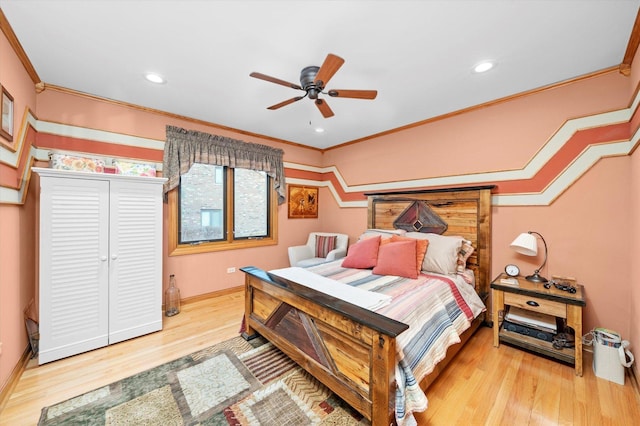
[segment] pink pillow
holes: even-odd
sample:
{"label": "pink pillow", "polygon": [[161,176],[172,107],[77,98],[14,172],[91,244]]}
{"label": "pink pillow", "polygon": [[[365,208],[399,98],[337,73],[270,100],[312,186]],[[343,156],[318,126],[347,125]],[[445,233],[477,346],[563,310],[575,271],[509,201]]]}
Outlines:
{"label": "pink pillow", "polygon": [[416,239],[408,237],[393,235],[390,240],[393,242],[409,240],[413,240],[416,241],[416,265],[417,273],[420,274],[422,268],[422,264],[428,248],[429,240],[425,239]]}
{"label": "pink pillow", "polygon": [[417,267],[416,242],[415,238],[410,240],[393,242],[387,244],[381,245],[378,254],[378,260],[376,265],[373,269],[373,273],[379,275],[391,275],[409,278],[416,279],[418,275]]}
{"label": "pink pillow", "polygon": [[374,237],[361,240],[349,247],[347,255],[342,263],[342,267],[349,268],[364,269],[376,266],[378,257],[378,251],[380,244],[381,237],[379,236]]}

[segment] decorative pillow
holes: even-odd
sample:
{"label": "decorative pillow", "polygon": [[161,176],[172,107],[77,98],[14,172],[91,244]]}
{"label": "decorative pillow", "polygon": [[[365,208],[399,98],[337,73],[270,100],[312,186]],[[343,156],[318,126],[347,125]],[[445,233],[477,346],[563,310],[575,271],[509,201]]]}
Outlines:
{"label": "decorative pillow", "polygon": [[97,159],[88,158],[76,156],[60,154],[51,154],[50,159],[50,166],[52,169],[80,171],[96,173],[102,173],[104,170],[104,161]]}
{"label": "decorative pillow", "polygon": [[471,244],[471,242],[467,240],[463,240],[460,248],[458,252],[457,260],[456,273],[462,275],[466,268],[466,263],[468,259],[474,252],[474,248]]}
{"label": "decorative pillow", "polygon": [[154,166],[150,164],[140,163],[127,162],[118,160],[112,161],[116,169],[116,173],[125,175],[134,176],[143,176],[156,177],[156,170]]}
{"label": "decorative pillow", "polygon": [[324,236],[316,235],[315,248],[315,257],[326,258],[329,252],[335,249],[337,237],[336,235],[328,236]]}
{"label": "decorative pillow", "polygon": [[429,244],[429,240],[425,239],[418,239],[396,235],[393,235],[390,240],[392,242],[411,240],[416,241],[416,268],[418,275],[422,269],[422,265],[425,256],[428,249]]}
{"label": "decorative pillow", "polygon": [[459,236],[446,236],[430,233],[408,232],[405,236],[420,239],[428,239],[429,243],[427,251],[422,264],[422,270],[429,272],[444,274],[456,274],[458,255],[463,238]]}
{"label": "decorative pillow", "polygon": [[414,279],[418,277],[418,270],[416,266],[416,250],[417,240],[413,239],[408,239],[404,241],[392,242],[380,246],[379,250],[377,263],[372,272],[378,275],[390,275],[404,277]]}
{"label": "decorative pillow", "polygon": [[378,257],[378,252],[380,245],[381,236],[377,236],[365,239],[357,242],[349,247],[347,255],[342,263],[342,267],[349,268],[364,269],[376,266]]}

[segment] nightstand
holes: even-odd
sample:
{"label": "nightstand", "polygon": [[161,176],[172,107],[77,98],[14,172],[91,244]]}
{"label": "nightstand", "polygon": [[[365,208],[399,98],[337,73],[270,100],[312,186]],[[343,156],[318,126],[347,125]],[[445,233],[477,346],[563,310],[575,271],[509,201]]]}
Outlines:
{"label": "nightstand", "polygon": [[[512,278],[502,273],[491,283],[492,293],[492,303],[494,346],[498,347],[501,341],[575,365],[575,374],[581,377],[583,372],[582,357],[582,309],[586,304],[584,297],[584,289],[582,285],[576,284],[576,294],[556,288],[552,285],[549,289],[545,288],[542,283],[529,282],[523,277],[515,277],[517,284],[508,283],[502,280]],[[554,348],[551,342],[508,330],[502,327],[502,316],[505,312],[505,306],[512,306],[565,319],[566,325],[575,331],[575,348]]]}

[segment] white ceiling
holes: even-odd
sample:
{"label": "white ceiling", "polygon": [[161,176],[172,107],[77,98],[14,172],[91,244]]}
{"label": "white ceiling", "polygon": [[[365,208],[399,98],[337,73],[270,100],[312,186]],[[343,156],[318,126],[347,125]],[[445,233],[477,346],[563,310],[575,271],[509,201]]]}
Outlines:
{"label": "white ceiling", "polygon": [[[623,59],[640,4],[640,0],[553,0],[341,1],[273,1],[29,0],[0,0],[0,6],[41,80],[49,84],[193,118],[220,125],[314,147],[327,148],[504,97],[619,65]],[[305,93],[248,76],[254,71],[298,84],[301,69],[309,65],[320,66],[329,52],[344,58],[345,62],[326,86],[330,89],[378,89],[376,100],[326,98],[336,116],[324,119],[311,99],[306,98],[272,112],[266,107]],[[471,68],[485,58],[497,61],[497,66],[486,74],[473,74]],[[142,78],[146,71],[155,71],[167,78],[167,84],[155,85]],[[313,131],[318,125],[326,130],[321,135]]]}

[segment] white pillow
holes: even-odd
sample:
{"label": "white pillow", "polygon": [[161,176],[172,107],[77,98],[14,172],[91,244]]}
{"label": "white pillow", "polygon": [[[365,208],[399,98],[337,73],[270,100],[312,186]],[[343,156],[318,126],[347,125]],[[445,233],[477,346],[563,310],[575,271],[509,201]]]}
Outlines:
{"label": "white pillow", "polygon": [[431,233],[409,232],[404,236],[419,239],[429,239],[429,244],[422,265],[422,271],[444,274],[455,274],[457,265],[458,254],[463,240],[462,236],[447,236]]}
{"label": "white pillow", "polygon": [[386,239],[390,238],[394,235],[399,235],[401,236],[407,233],[405,230],[399,229],[368,229],[357,239],[360,240],[377,236],[381,236],[382,239]]}

